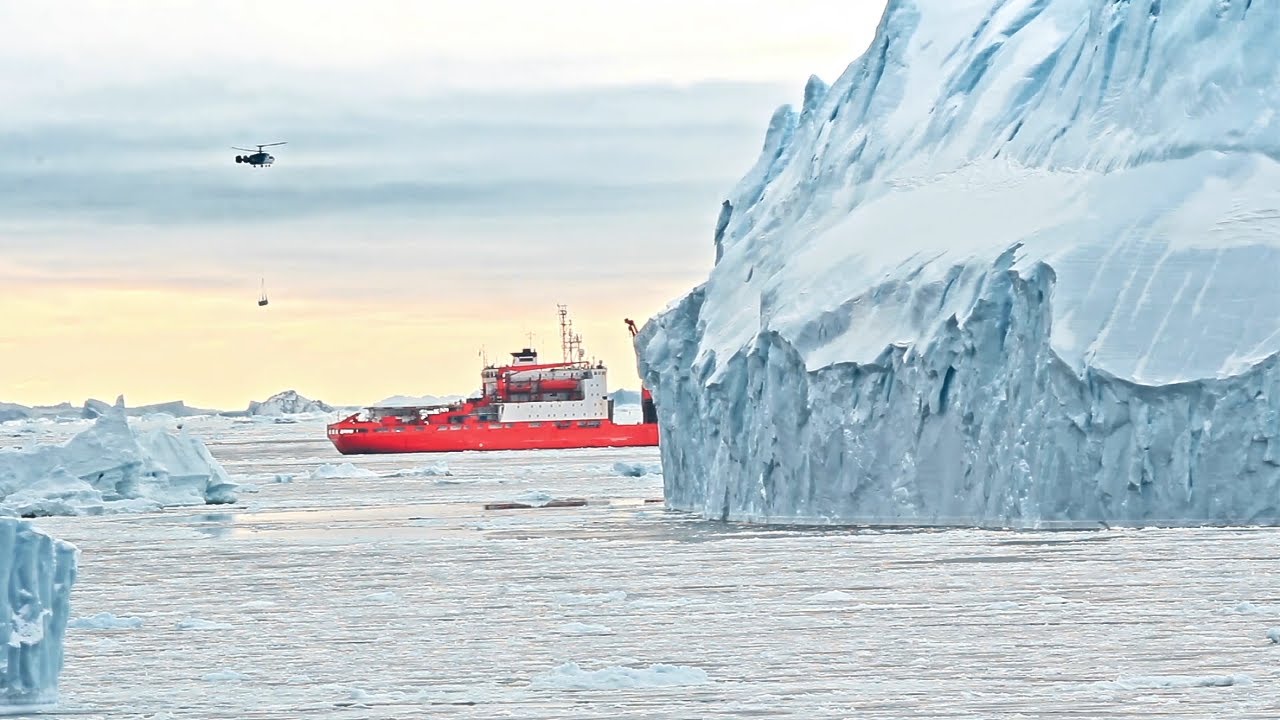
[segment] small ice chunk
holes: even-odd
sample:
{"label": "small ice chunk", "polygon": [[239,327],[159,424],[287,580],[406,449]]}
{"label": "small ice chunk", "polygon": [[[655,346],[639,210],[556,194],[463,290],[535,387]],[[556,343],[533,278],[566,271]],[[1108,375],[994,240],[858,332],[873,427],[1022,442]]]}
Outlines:
{"label": "small ice chunk", "polygon": [[592,671],[582,669],[575,662],[568,662],[533,678],[530,684],[534,689],[563,690],[608,690],[630,688],[646,688],[704,684],[710,682],[706,673],[701,668],[663,664],[657,664],[644,668],[634,668],[622,666],[612,666]]}
{"label": "small ice chunk", "polygon": [[987,605],[986,608],[990,610],[1010,610],[1018,608],[1019,604],[1017,602],[1009,601],[997,601]]}
{"label": "small ice chunk", "polygon": [[125,514],[154,512],[162,509],[163,505],[157,501],[146,498],[135,498],[103,502],[103,509],[106,514]]}
{"label": "small ice chunk", "polygon": [[543,490],[528,490],[516,496],[513,501],[539,507],[556,500],[554,496],[548,492]]}
{"label": "small ice chunk", "polygon": [[1280,644],[1280,627],[1272,627],[1267,630],[1266,633],[1267,638],[1274,644]]}
{"label": "small ice chunk", "polygon": [[625,601],[628,597],[625,591],[616,590],[611,592],[581,594],[565,593],[558,594],[555,599],[556,603],[560,605],[594,605]]}
{"label": "small ice chunk", "polygon": [[584,636],[596,636],[611,635],[615,633],[609,627],[602,625],[573,622],[562,625],[558,628],[558,632],[563,635]]}
{"label": "small ice chunk", "polygon": [[279,484],[287,484],[293,481],[293,474],[276,474],[273,479],[273,482]]}
{"label": "small ice chunk", "polygon": [[229,630],[233,628],[231,624],[212,621],[199,618],[187,618],[176,623],[176,629],[181,630],[206,631],[212,631]]}
{"label": "small ice chunk", "polygon": [[829,591],[813,595],[807,599],[811,602],[836,603],[853,601],[854,597],[846,592],[836,590]]}
{"label": "small ice chunk", "polygon": [[68,628],[97,630],[116,629],[134,629],[142,626],[143,622],[139,617],[118,617],[108,612],[103,612],[93,616],[74,618],[67,623]]}
{"label": "small ice chunk", "polygon": [[378,477],[377,473],[365,468],[358,467],[348,461],[340,464],[326,463],[313,470],[310,476],[311,480],[334,479],[353,479]]}
{"label": "small ice chunk", "polygon": [[1093,685],[1102,688],[1120,690],[1168,689],[1180,688],[1221,687],[1252,684],[1252,679],[1244,675],[1223,675],[1201,676],[1167,675],[1169,676],[1145,676],[1123,677],[1111,682],[1100,682]]}
{"label": "small ice chunk", "polygon": [[367,595],[362,598],[363,601],[373,603],[380,603],[385,604],[398,602],[399,598],[397,594],[392,591],[386,591]]}
{"label": "small ice chunk", "polygon": [[428,477],[451,476],[452,474],[447,464],[443,462],[438,462],[421,465],[411,468],[396,470],[389,474],[388,477]]}
{"label": "small ice chunk", "polygon": [[201,679],[207,682],[238,682],[248,680],[249,676],[235,671],[227,670],[223,670],[203,675]]}
{"label": "small ice chunk", "polygon": [[661,466],[657,465],[650,465],[620,462],[616,462],[613,466],[613,470],[614,474],[625,477],[642,477],[648,475],[661,475]]}
{"label": "small ice chunk", "polygon": [[1247,601],[1242,601],[1233,607],[1233,612],[1241,614],[1265,614],[1268,609]]}

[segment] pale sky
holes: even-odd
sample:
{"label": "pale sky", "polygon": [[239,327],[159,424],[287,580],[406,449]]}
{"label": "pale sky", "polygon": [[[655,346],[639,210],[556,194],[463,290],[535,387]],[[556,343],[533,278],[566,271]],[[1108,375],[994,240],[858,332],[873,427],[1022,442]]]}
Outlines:
{"label": "pale sky", "polygon": [[[529,331],[544,354],[558,355],[555,303],[567,303],[590,352],[610,365],[612,388],[639,386],[624,317],[644,321],[706,277],[713,257],[711,235],[721,198],[754,161],[774,107],[798,100],[809,73],[831,82],[871,41],[884,1],[579,0],[438,2],[51,1],[0,4],[0,94],[0,287],[0,401],[42,404],[124,394],[132,405],[180,399],[197,406],[234,409],[288,387],[336,404],[366,404],[393,394],[462,393],[476,388],[481,346],[494,358],[525,344]],[[235,165],[232,146],[281,140],[275,167],[261,170]],[[265,277],[272,304],[256,307],[259,278]]]}

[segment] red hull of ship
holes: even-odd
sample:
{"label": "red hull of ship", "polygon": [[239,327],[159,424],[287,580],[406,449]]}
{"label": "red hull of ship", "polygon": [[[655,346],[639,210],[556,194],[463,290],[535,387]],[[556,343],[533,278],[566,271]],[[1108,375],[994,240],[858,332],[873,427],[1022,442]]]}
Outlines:
{"label": "red hull of ship", "polygon": [[520,422],[500,424],[470,423],[453,425],[413,424],[382,426],[359,422],[341,422],[328,426],[328,437],[341,454],[406,453],[554,449],[657,446],[659,442],[657,423],[631,424],[618,424],[605,420],[589,421],[585,427],[579,422]]}

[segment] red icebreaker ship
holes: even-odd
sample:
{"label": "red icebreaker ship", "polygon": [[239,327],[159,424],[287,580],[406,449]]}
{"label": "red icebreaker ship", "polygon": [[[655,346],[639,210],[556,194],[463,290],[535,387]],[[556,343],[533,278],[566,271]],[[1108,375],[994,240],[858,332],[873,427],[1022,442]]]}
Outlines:
{"label": "red icebreaker ship", "polygon": [[[328,426],[328,437],[341,454],[397,453],[655,446],[659,443],[656,413],[650,393],[642,389],[642,423],[622,424],[613,422],[613,401],[607,396],[607,371],[602,363],[577,362],[541,363],[534,348],[525,348],[512,354],[510,365],[483,367],[481,396],[449,405],[421,407],[371,407]],[[581,357],[580,338],[570,334],[565,341],[567,358],[575,347]],[[634,336],[635,324],[628,322]]]}

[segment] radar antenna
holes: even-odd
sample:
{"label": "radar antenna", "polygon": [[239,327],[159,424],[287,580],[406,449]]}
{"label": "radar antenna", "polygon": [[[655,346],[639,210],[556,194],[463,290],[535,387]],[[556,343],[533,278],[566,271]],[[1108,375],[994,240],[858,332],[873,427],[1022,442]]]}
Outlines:
{"label": "radar antenna", "polygon": [[570,362],[570,331],[571,323],[568,319],[568,313],[567,306],[563,304],[557,304],[560,326],[560,331],[562,350],[562,362],[566,363]]}

